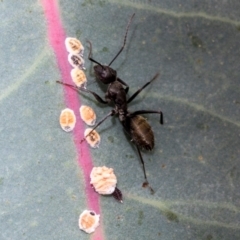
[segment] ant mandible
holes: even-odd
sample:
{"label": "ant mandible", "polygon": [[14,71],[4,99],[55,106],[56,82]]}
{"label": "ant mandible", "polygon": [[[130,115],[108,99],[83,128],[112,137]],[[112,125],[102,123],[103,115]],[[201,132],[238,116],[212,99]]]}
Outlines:
{"label": "ant mandible", "polygon": [[110,66],[115,59],[119,56],[125,46],[128,29],[132,19],[135,14],[133,14],[128,24],[125,36],[123,45],[120,50],[110,63],[108,66],[99,63],[91,57],[92,53],[92,44],[88,41],[90,45],[90,52],[88,58],[89,60],[98,64],[94,68],[95,74],[98,79],[105,84],[109,84],[104,100],[96,93],[82,87],[79,88],[76,86],[57,81],[57,82],[67,86],[79,92],[83,91],[92,94],[98,102],[105,104],[112,102],[114,103],[114,108],[100,121],[95,125],[92,131],[104,122],[107,118],[111,116],[118,115],[120,121],[125,131],[129,136],[131,140],[136,146],[142,165],[145,179],[143,186],[148,186],[153,194],[154,192],[148,182],[143,157],[142,159],[141,149],[152,150],[154,146],[154,135],[152,129],[150,125],[145,118],[140,115],[143,114],[150,114],[155,113],[160,114],[160,124],[163,124],[163,115],[162,111],[150,110],[139,110],[131,113],[128,109],[128,104],[135,99],[140,92],[151,83],[159,76],[158,72],[150,81],[145,84],[138,90],[129,98],[127,100],[127,94],[129,87],[126,83],[117,77],[117,72],[113,69]]}

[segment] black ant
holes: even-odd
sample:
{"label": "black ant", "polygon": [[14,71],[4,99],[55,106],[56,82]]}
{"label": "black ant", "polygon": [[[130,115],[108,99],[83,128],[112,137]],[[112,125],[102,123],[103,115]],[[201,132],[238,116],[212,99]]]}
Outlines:
{"label": "black ant", "polygon": [[82,87],[79,88],[76,86],[57,81],[57,82],[70,87],[75,90],[79,92],[81,91],[91,93],[95,98],[99,102],[105,104],[112,102],[114,103],[114,108],[99,122],[95,126],[92,131],[104,122],[107,118],[111,116],[118,115],[119,119],[122,124],[124,129],[131,139],[132,142],[136,145],[137,149],[143,168],[145,180],[143,187],[148,186],[153,194],[154,190],[149,186],[146,174],[145,167],[140,148],[147,150],[152,150],[154,146],[154,135],[150,125],[140,114],[148,114],[155,113],[160,114],[160,124],[163,124],[163,114],[161,111],[149,110],[139,110],[131,113],[128,109],[128,104],[135,99],[138,94],[146,87],[160,75],[158,73],[148,82],[144,85],[129,98],[127,100],[127,94],[129,87],[128,85],[117,77],[117,72],[109,67],[112,63],[119,55],[125,46],[126,38],[129,26],[134,15],[133,14],[127,26],[126,33],[124,39],[124,43],[120,50],[108,66],[102,65],[96,61],[91,57],[92,49],[91,43],[89,41],[90,47],[90,52],[88,58],[89,60],[98,64],[94,68],[96,77],[104,83],[109,84],[104,100],[96,93]]}

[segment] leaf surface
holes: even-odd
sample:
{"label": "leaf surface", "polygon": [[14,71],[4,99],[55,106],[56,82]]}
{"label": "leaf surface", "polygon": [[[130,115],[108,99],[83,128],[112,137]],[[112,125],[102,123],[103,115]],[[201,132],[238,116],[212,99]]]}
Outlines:
{"label": "leaf surface", "polygon": [[[240,89],[239,85],[240,37],[239,1],[233,0],[230,4],[226,2],[203,1],[199,2],[187,0],[180,4],[176,1],[131,1],[123,0],[79,1],[58,1],[58,6],[62,23],[67,36],[79,38],[85,47],[86,72],[88,79],[88,88],[104,97],[105,87],[95,81],[93,73],[93,64],[87,60],[88,50],[86,38],[93,43],[93,58],[102,64],[109,63],[121,47],[129,18],[135,12],[136,14],[130,27],[125,49],[111,66],[118,71],[118,76],[130,85],[129,96],[153,77],[159,71],[161,76],[142,92],[129,106],[130,111],[143,110],[162,110],[164,114],[164,125],[159,125],[159,116],[154,114],[146,115],[155,135],[155,149],[151,152],[143,152],[148,179],[155,192],[152,196],[148,190],[141,187],[144,180],[142,168],[135,148],[125,134],[117,118],[108,119],[98,129],[102,139],[99,149],[91,150],[91,157],[94,165],[113,167],[118,178],[118,188],[123,192],[124,202],[120,204],[110,197],[100,197],[101,223],[104,239],[183,239],[240,239],[240,191],[240,151],[239,147],[240,127]],[[36,1],[18,2],[10,0],[0,2],[1,29],[0,58],[1,79],[0,83],[1,125],[0,196],[0,233],[1,239],[85,239],[94,238],[94,234],[89,236],[78,229],[78,216],[87,207],[88,197],[85,193],[85,186],[90,184],[84,180],[83,172],[78,163],[78,151],[72,134],[63,132],[57,122],[61,111],[65,106],[63,87],[55,82],[61,78],[61,71],[57,63],[56,55],[49,42],[47,23],[41,3]],[[111,110],[111,106],[100,105],[91,95],[81,94],[79,101],[94,108],[99,120]]]}

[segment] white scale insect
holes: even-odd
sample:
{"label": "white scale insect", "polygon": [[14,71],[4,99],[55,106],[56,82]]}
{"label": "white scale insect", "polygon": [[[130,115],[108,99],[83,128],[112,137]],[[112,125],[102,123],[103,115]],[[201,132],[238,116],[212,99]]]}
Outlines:
{"label": "white scale insect", "polygon": [[[65,39],[65,45],[68,52],[69,52],[68,59],[69,62],[73,68],[70,73],[72,80],[76,85],[77,87],[81,87],[86,88],[87,79],[84,70],[84,61],[83,57],[84,47],[78,39],[69,37]],[[112,168],[108,168],[104,166],[102,167],[94,167],[90,175],[91,181],[90,183],[99,194],[107,195],[111,195],[120,202],[122,203],[122,194],[120,190],[116,187],[117,179]],[[99,226],[100,216],[93,211],[88,210],[84,210],[79,217],[79,228],[87,233],[92,233]],[[59,121],[61,126],[63,130],[67,132],[72,131],[75,126],[76,122],[76,117],[72,109],[67,108],[62,110]],[[96,115],[93,109],[88,106],[82,105],[79,110],[81,118],[87,125],[92,126],[95,124],[96,119]],[[86,140],[91,147],[96,148],[99,146],[101,138],[97,131],[87,128],[84,133]]]}
{"label": "white scale insect", "polygon": [[116,187],[117,183],[117,178],[115,174],[114,175],[114,170],[105,166],[101,167],[94,167],[91,172],[90,175],[90,179],[91,179],[90,183],[97,193],[104,195],[111,195],[117,200],[122,203],[122,194],[120,190]]}
{"label": "white scale insect", "polygon": [[83,56],[84,48],[82,44],[78,39],[74,38],[71,38],[69,37],[65,39],[65,44],[66,48],[69,53],[68,58],[68,60],[72,67],[81,69],[85,69],[84,66],[84,61]]}
{"label": "white scale insect", "polygon": [[64,131],[69,132],[73,130],[75,126],[76,122],[76,117],[73,111],[74,110],[72,110],[68,108],[67,108],[63,110],[62,110],[60,115],[59,120],[60,125]]}
{"label": "white scale insect", "polygon": [[91,107],[84,105],[82,105],[79,110],[80,111],[80,115],[82,119],[87,125],[92,126],[95,124],[96,120],[96,115],[94,111]]}
{"label": "white scale insect", "polygon": [[93,148],[98,148],[101,140],[101,138],[97,131],[95,130],[92,131],[92,128],[87,128],[84,133],[84,136],[88,144]]}
{"label": "white scale insect", "polygon": [[83,70],[78,68],[74,68],[72,69],[70,74],[71,74],[72,81],[76,84],[77,87],[81,87],[86,88],[87,79],[85,74]]}
{"label": "white scale insect", "polygon": [[95,229],[99,226],[100,216],[101,215],[97,215],[94,211],[86,210],[85,210],[80,214],[79,219],[79,228],[87,233],[91,233],[95,231]]}
{"label": "white scale insect", "polygon": [[65,40],[65,44],[66,48],[69,53],[77,54],[81,54],[79,55],[83,56],[84,48],[82,44],[79,40],[75,38],[67,37]]}

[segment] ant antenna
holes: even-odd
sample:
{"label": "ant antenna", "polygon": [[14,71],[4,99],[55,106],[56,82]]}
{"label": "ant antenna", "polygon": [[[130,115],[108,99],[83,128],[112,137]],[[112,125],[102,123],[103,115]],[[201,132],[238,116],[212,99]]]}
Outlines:
{"label": "ant antenna", "polygon": [[124,42],[121,48],[117,54],[109,64],[108,66],[110,66],[115,60],[117,58],[124,48],[126,43],[126,40],[129,28],[133,18],[135,16],[135,12],[131,17],[129,21],[127,26],[125,35],[124,40]]}
{"label": "ant antenna", "polygon": [[103,70],[105,68],[101,65],[103,64],[101,64],[92,58],[92,45],[90,41],[88,40],[87,39],[87,43],[89,43],[90,47],[90,49],[88,57],[89,60],[101,66]]}

